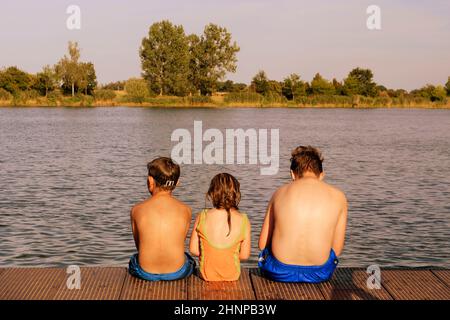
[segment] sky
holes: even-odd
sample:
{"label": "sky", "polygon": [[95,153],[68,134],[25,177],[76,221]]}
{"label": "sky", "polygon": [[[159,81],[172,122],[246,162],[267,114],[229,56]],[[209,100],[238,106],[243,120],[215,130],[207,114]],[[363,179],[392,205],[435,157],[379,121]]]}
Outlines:
{"label": "sky", "polygon": [[[0,68],[15,65],[29,72],[37,72],[46,64],[54,65],[66,52],[68,41],[78,41],[81,48],[81,60],[95,63],[98,82],[103,83],[139,76],[141,71],[138,50],[152,23],[166,19],[174,23],[183,25],[186,33],[201,33],[205,25],[211,22],[226,27],[240,47],[237,72],[226,76],[230,80],[248,83],[259,70],[265,70],[271,79],[280,80],[292,73],[297,73],[308,82],[318,72],[329,79],[335,78],[341,81],[354,66],[373,69],[376,82],[390,88],[403,88],[409,90],[428,84],[445,84],[450,73],[450,0],[419,0],[350,0],[346,1],[326,0],[305,1],[301,0],[188,0],[39,0],[0,0]],[[368,5],[378,5],[381,10],[381,30],[369,30],[365,24],[369,16],[366,12]],[[81,11],[81,30],[70,30],[65,26],[69,15],[66,11],[69,5],[78,5]]]}

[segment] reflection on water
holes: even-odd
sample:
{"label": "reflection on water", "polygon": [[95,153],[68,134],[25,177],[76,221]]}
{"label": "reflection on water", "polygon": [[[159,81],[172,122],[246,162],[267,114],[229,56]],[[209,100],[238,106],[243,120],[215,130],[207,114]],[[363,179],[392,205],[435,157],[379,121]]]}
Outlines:
{"label": "reflection on water", "polygon": [[158,155],[170,155],[171,146],[170,135],[177,128],[193,129],[194,120],[202,120],[204,128],[233,128],[280,128],[280,172],[274,176],[261,176],[258,165],[183,165],[181,183],[175,194],[197,212],[205,206],[205,195],[211,177],[222,170],[237,176],[241,182],[243,197],[240,208],[249,214],[253,228],[253,254],[248,266],[256,263],[258,236],[267,202],[275,188],[288,181],[289,150],[299,144],[311,144],[321,148],[325,157],[326,180],[346,191],[349,202],[349,219],[347,245],[340,262],[345,266],[366,266],[377,263],[383,266],[450,266],[450,110],[436,110],[254,109],[171,109],[115,108],[78,109],[72,108],[0,109],[0,266],[59,266],[73,264],[102,265],[125,265],[134,249],[129,222],[130,206],[146,197],[146,162]]}

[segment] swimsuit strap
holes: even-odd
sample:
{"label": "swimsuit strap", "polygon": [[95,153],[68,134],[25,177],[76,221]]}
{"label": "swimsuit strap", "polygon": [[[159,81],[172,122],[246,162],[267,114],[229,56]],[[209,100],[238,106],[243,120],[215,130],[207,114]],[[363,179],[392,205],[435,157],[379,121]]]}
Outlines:
{"label": "swimsuit strap", "polygon": [[205,233],[205,222],[206,214],[208,210],[208,209],[204,208],[200,213],[200,219],[199,223],[197,227],[197,231],[201,231],[204,235]]}

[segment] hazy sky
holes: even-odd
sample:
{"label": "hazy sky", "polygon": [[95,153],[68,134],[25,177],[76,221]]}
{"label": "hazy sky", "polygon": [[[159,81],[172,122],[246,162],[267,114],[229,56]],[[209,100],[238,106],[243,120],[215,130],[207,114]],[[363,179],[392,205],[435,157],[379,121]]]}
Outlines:
{"label": "hazy sky", "polygon": [[[186,33],[201,33],[206,23],[213,22],[227,27],[241,48],[237,72],[227,77],[233,80],[248,83],[257,70],[264,69],[271,78],[279,80],[293,72],[299,73],[303,79],[310,81],[317,71],[328,78],[336,77],[339,81],[355,66],[372,68],[377,82],[391,88],[414,89],[427,83],[444,84],[450,74],[450,0],[392,0],[388,1],[374,0],[329,1],[321,0],[308,1],[294,0],[224,0],[220,1],[208,0],[107,0],[42,0],[38,1],[10,0],[0,0],[0,67],[16,65],[30,72],[37,72],[44,64],[54,64],[66,52],[68,40],[78,41],[82,50],[82,60],[91,61],[95,64],[99,83],[126,79],[140,74],[140,63],[138,49],[151,24],[164,18],[183,25]],[[371,31],[366,28],[366,8],[373,3],[381,8],[382,31]],[[81,30],[67,30],[66,25],[66,10],[69,5],[78,5],[81,9]]]}

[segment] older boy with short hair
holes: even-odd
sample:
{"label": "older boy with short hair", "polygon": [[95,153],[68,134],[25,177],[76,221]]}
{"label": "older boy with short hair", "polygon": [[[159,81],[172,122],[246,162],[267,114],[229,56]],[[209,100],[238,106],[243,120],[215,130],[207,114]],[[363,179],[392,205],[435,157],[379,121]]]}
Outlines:
{"label": "older boy with short hair", "polygon": [[191,219],[191,209],[186,205],[173,197],[172,192],[177,185],[180,174],[180,167],[169,158],[161,157],[148,163],[148,173],[147,184],[151,197],[133,207],[131,211],[131,223],[135,242],[138,253],[132,256],[129,263],[129,273],[141,279],[152,281],[165,280],[175,280],[184,278],[192,274],[195,267],[195,262],[189,254],[185,252],[184,246]]}
{"label": "older boy with short hair", "polygon": [[347,218],[347,201],[343,192],[323,181],[324,175],[322,165],[323,159],[320,152],[316,148],[300,146],[293,150],[290,167],[291,171],[292,182],[279,188],[274,194],[268,206],[259,241],[261,252],[258,265],[265,276],[273,280],[283,282],[306,282],[315,283],[330,280],[338,263],[338,257],[343,250]]}

